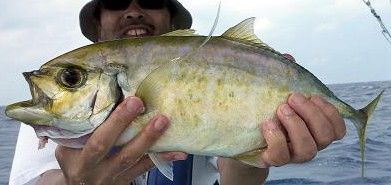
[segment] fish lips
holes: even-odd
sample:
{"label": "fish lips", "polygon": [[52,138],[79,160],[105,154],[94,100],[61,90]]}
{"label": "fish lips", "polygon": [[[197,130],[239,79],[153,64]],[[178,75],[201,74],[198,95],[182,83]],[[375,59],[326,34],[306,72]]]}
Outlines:
{"label": "fish lips", "polygon": [[50,125],[52,116],[44,109],[44,107],[51,104],[51,100],[37,85],[32,82],[31,77],[38,74],[37,70],[36,71],[28,72],[23,73],[24,76],[29,85],[32,98],[31,100],[24,101],[12,104],[7,106],[5,112],[8,117],[18,120],[27,124],[46,125]]}

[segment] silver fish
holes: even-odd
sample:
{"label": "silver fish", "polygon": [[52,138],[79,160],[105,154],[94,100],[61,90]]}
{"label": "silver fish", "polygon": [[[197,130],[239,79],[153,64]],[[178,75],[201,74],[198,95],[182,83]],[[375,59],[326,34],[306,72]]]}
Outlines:
{"label": "silver fish", "polygon": [[9,105],[5,111],[8,116],[21,121],[34,127],[39,137],[48,137],[61,144],[73,147],[81,147],[84,143],[79,140],[91,133],[106,119],[123,97],[135,95],[143,99],[147,110],[129,126],[118,141],[116,145],[123,145],[133,138],[147,123],[149,119],[158,113],[162,113],[170,118],[171,126],[167,131],[150,150],[152,159],[167,176],[171,177],[170,170],[153,153],[167,151],[183,151],[192,154],[229,157],[257,167],[261,167],[258,157],[267,145],[259,129],[259,124],[275,117],[277,107],[286,102],[289,95],[294,92],[301,92],[307,97],[315,95],[321,96],[334,105],[343,117],[351,120],[356,127],[360,142],[362,161],[364,161],[365,135],[368,120],[375,109],[382,93],[364,108],[357,110],[337,98],[325,85],[306,69],[288,59],[258,39],[253,32],[254,18],[250,18],[227,30],[224,34],[208,39],[204,36],[195,35],[193,30],[179,30],[161,36],[118,40],[98,43],[80,48],[62,55],[46,63],[38,70],[24,74],[30,86],[32,96],[32,100]]}

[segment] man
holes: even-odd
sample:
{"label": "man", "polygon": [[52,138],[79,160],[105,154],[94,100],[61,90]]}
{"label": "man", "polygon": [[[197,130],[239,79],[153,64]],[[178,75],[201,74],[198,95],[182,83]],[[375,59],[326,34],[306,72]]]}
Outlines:
{"label": "man", "polygon": [[[317,151],[324,149],[333,141],[343,137],[346,130],[344,122],[335,107],[321,98],[317,97],[306,98],[299,93],[295,93],[288,98],[288,103],[280,106],[277,112],[278,120],[263,122],[261,130],[269,147],[258,157],[265,163],[265,168],[254,168],[231,159],[194,156],[191,168],[193,184],[212,184],[218,179],[221,184],[259,184],[265,181],[270,166],[280,166],[290,163],[300,163],[311,160],[316,155]],[[119,135],[143,110],[143,102],[136,97],[129,97],[122,102],[102,125],[91,136],[82,150],[57,146],[56,155],[61,171],[52,165],[36,170],[43,174],[29,182],[40,184],[119,184],[142,183],[151,183],[151,179],[157,184],[161,183],[158,177],[151,177],[152,172],[147,176],[143,175],[154,166],[151,160],[144,154],[164,132],[169,126],[169,120],[163,115],[155,116],[141,133],[123,147],[113,152],[112,147]],[[131,37],[140,37],[158,35],[177,29],[190,28],[192,21],[190,13],[176,0],[126,0],[93,0],[84,6],[80,13],[80,22],[82,33],[89,39],[94,42]],[[161,154],[166,160],[183,160],[188,156],[180,151]],[[183,168],[174,175],[185,175],[188,168]],[[42,161],[41,166],[52,163],[54,159],[50,161]]]}

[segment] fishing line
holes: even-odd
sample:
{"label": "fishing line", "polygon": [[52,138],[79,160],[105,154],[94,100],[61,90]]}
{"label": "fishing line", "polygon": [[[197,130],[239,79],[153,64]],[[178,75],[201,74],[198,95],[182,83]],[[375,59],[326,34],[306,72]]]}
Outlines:
{"label": "fishing line", "polygon": [[[369,8],[374,17],[376,18],[379,23],[382,30],[382,34],[388,42],[390,45],[391,43],[391,35],[390,33],[384,24],[381,18],[376,12],[374,8],[372,6],[370,0],[362,0]],[[391,2],[391,0],[390,0],[390,4]]]}
{"label": "fishing line", "polygon": [[218,7],[217,14],[215,18],[214,23],[212,27],[210,32],[205,40],[199,47],[200,49],[203,46],[209,41],[217,26],[220,15],[221,9],[221,0],[220,1]]}

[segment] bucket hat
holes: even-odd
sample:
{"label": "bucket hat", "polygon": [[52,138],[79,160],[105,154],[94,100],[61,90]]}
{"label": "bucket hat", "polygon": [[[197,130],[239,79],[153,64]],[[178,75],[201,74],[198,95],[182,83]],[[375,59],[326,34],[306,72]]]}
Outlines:
{"label": "bucket hat", "polygon": [[[98,23],[94,15],[95,12],[99,2],[99,0],[93,0],[84,5],[84,6],[81,10],[79,16],[80,25],[81,31],[85,37],[92,41],[93,42],[97,42],[98,40],[98,34],[97,25]],[[191,15],[187,9],[183,7],[183,5],[176,0],[166,0],[169,2],[169,6],[173,6],[168,8],[170,9],[168,10],[176,10],[173,12],[171,11],[171,21],[173,25],[176,29],[187,29],[191,27],[192,23],[192,19]]]}

